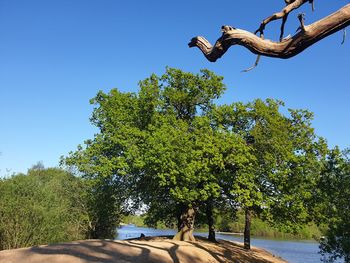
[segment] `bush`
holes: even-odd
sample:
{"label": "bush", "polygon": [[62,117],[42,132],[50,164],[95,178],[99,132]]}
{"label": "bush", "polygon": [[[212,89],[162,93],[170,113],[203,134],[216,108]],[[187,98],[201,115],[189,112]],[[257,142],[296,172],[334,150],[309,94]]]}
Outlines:
{"label": "bush", "polygon": [[28,175],[21,174],[15,175],[10,178],[0,180],[0,249],[8,249],[24,247],[42,244],[75,240],[85,238],[88,228],[88,214],[86,210],[86,204],[83,197],[86,190],[83,180],[59,169],[52,169],[35,169],[29,170]]}

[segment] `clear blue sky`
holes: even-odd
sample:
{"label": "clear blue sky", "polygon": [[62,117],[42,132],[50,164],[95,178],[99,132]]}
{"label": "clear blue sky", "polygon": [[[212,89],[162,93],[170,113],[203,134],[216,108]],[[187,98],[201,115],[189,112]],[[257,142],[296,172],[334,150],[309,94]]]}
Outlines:
{"label": "clear blue sky", "polygon": [[[60,155],[66,155],[86,139],[91,138],[96,131],[89,121],[92,110],[89,100],[100,90],[107,92],[114,87],[126,91],[138,91],[137,83],[152,73],[162,74],[167,65],[187,71],[197,72],[202,68],[207,68],[224,77],[228,89],[221,102],[248,101],[258,98],[274,98],[283,100],[289,108],[306,108],[315,113],[314,126],[318,135],[325,137],[331,146],[338,145],[342,148],[349,147],[350,111],[349,107],[350,95],[349,73],[350,51],[350,39],[341,47],[342,33],[337,33],[313,46],[295,58],[284,60],[263,58],[255,70],[245,74],[239,72],[255,63],[255,57],[242,47],[234,47],[221,59],[215,63],[209,63],[197,49],[189,49],[186,44],[193,36],[202,35],[213,43],[220,35],[220,26],[226,24],[252,31],[256,29],[263,18],[283,7],[284,1],[238,0],[209,1],[187,0],[168,1],[64,0],[0,0],[0,158],[0,175],[16,172],[24,172],[39,160],[46,166],[57,166]],[[306,23],[310,23],[336,10],[350,1],[346,0],[316,0],[316,11],[312,13],[309,6],[305,7]],[[294,33],[297,27],[297,13],[291,13],[286,33]],[[268,38],[278,39],[278,22],[267,27],[266,34]]]}

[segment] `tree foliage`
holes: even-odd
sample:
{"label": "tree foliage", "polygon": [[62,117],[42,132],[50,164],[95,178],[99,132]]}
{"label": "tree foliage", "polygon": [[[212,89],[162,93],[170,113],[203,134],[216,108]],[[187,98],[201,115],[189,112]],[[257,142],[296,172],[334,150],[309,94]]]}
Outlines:
{"label": "tree foliage", "polygon": [[272,224],[288,231],[296,231],[312,219],[309,215],[309,204],[313,199],[313,192],[318,182],[321,167],[320,160],[324,157],[327,147],[323,139],[316,136],[311,126],[312,114],[305,110],[288,110],[288,114],[282,114],[283,102],[270,99],[263,101],[259,99],[249,103],[237,103],[219,106],[214,112],[215,123],[229,132],[241,136],[249,147],[249,169],[245,168],[244,176],[237,176],[235,166],[226,166],[227,177],[223,188],[229,198],[235,202],[237,206],[246,210],[247,222],[245,239],[247,248],[249,248],[249,229],[251,213],[254,212]]}
{"label": "tree foliage", "polygon": [[214,100],[221,96],[225,89],[222,78],[207,70],[203,70],[198,74],[187,73],[177,69],[167,68],[165,74],[160,77],[153,75],[139,83],[139,93],[124,93],[114,89],[107,94],[100,91],[91,101],[95,106],[91,121],[100,131],[93,139],[85,142],[85,147],[80,147],[65,159],[65,163],[76,168],[82,173],[93,180],[101,178],[109,178],[115,185],[115,195],[128,204],[145,204],[148,208],[148,222],[154,224],[159,220],[170,222],[177,219],[181,237],[192,239],[194,217],[199,208],[211,215],[212,206],[226,203],[234,209],[243,208],[262,216],[270,222],[294,229],[310,221],[307,211],[314,187],[317,183],[320,168],[319,161],[322,157],[326,146],[324,141],[316,136],[311,126],[312,114],[304,110],[290,110],[287,116],[282,114],[280,108],[284,106],[282,102],[270,99],[265,101],[257,100],[250,103],[234,103],[230,105],[217,105]]}
{"label": "tree foliage", "polygon": [[346,263],[350,262],[350,223],[349,219],[350,215],[350,168],[349,151],[341,153],[337,147],[330,152],[326,161],[320,182],[320,194],[321,198],[318,206],[321,210],[323,217],[320,218],[322,222],[327,224],[328,226],[325,237],[321,241],[321,253],[324,257],[324,262],[333,262],[342,257]]}
{"label": "tree foliage", "polygon": [[196,75],[169,68],[161,78],[154,75],[140,83],[140,94],[128,93],[122,93],[117,90],[113,90],[108,94],[99,92],[92,102],[96,106],[91,121],[102,131],[92,140],[86,142],[86,148],[80,148],[65,160],[67,164],[76,166],[83,173],[99,177],[111,176],[128,190],[134,201],[140,200],[151,208],[158,204],[167,200],[176,207],[184,209],[199,205],[195,202],[207,200],[210,196],[219,195],[217,183],[214,179],[209,181],[209,176],[214,177],[209,171],[211,165],[204,154],[219,154],[210,138],[210,121],[204,116],[213,106],[213,100],[219,97],[224,89],[221,78],[206,70]]}
{"label": "tree foliage", "polygon": [[46,169],[37,169],[35,168],[28,171],[27,175],[21,174],[15,175],[10,178],[0,180],[0,249],[7,249],[24,247],[43,244],[81,239],[85,238],[88,230],[88,225],[89,217],[87,209],[87,205],[84,198],[84,194],[86,187],[81,180],[59,169],[52,168]]}

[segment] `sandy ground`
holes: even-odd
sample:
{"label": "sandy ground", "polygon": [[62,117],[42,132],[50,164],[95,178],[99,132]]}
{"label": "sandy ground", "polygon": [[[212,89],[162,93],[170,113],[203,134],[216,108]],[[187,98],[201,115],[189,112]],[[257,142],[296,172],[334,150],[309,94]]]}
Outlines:
{"label": "sandy ground", "polygon": [[244,250],[240,243],[225,241],[220,241],[216,244],[200,239],[195,242],[190,242],[172,241],[171,239],[159,238],[153,238],[148,240],[128,240],[124,241],[106,240],[86,240],[50,245],[18,249],[0,251],[0,263],[81,263],[94,262],[109,263],[113,262],[128,263],[145,263],[149,262],[158,263],[200,263],[204,262],[209,263],[225,262],[236,263],[271,263],[281,263],[285,261],[261,249],[253,247],[251,251]]}

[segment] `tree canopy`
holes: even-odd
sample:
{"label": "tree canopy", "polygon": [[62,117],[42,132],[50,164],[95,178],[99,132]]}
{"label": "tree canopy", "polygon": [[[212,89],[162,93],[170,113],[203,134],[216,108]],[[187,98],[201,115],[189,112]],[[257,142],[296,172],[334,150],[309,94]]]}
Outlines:
{"label": "tree canopy", "polygon": [[65,163],[76,168],[90,178],[109,178],[115,185],[126,204],[147,204],[150,222],[178,220],[179,233],[175,238],[183,240],[193,240],[194,218],[199,208],[210,215],[214,205],[224,201],[234,209],[240,208],[264,217],[268,221],[294,229],[311,220],[307,212],[307,205],[310,200],[319,175],[319,162],[324,152],[325,142],[316,136],[311,126],[312,114],[304,110],[289,110],[289,116],[281,113],[279,108],[285,106],[282,102],[270,99],[265,101],[257,100],[246,104],[237,102],[230,105],[219,105],[214,101],[221,96],[225,89],[222,78],[207,70],[203,70],[198,74],[187,73],[177,69],[167,68],[165,74],[160,77],[153,75],[139,83],[139,93],[124,93],[114,89],[107,94],[100,92],[91,101],[95,106],[91,121],[101,130],[93,139],[85,142],[85,147],[80,147],[65,159]]}

